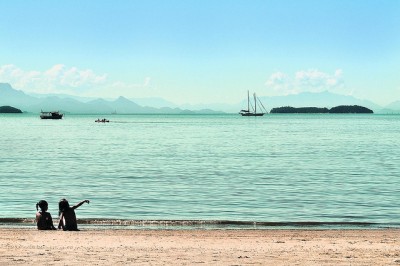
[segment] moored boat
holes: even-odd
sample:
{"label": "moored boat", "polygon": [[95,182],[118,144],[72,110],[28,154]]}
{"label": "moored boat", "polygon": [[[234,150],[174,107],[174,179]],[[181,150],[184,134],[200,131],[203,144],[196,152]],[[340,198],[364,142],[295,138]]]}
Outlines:
{"label": "moored boat", "polygon": [[40,118],[43,119],[63,119],[61,118],[65,115],[63,114],[58,111],[47,112],[41,111]]}
{"label": "moored boat", "polygon": [[[249,90],[248,92],[248,98],[247,105],[248,105],[246,110],[244,109],[239,112],[242,116],[262,116],[267,112],[261,101],[258,99],[255,93],[253,94],[254,100],[254,108],[250,103]],[[262,110],[261,112],[257,112],[257,100],[261,106],[261,109],[260,107],[258,108]],[[251,111],[250,109],[250,105],[252,109]]]}

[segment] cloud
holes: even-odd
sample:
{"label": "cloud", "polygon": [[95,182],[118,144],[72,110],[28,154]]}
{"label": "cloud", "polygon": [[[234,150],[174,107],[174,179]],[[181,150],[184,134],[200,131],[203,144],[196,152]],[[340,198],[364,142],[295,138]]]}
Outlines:
{"label": "cloud", "polygon": [[291,86],[292,85],[291,78],[286,74],[282,72],[274,72],[265,83],[265,85],[269,88],[270,88],[279,93],[279,92],[283,92],[287,94],[291,93],[293,92]]}
{"label": "cloud", "polygon": [[290,94],[302,92],[306,91],[313,92],[318,92],[326,90],[335,90],[344,86],[343,73],[342,69],[337,69],[333,74],[329,74],[315,69],[311,69],[307,70],[303,70],[297,71],[292,77],[282,72],[276,72],[270,75],[269,79],[264,83],[267,87],[281,94]]}
{"label": "cloud", "polygon": [[267,79],[266,85],[269,86],[277,86],[286,84],[288,78],[286,74],[282,72],[274,72],[270,77],[268,81]]}
{"label": "cloud", "polygon": [[53,65],[50,69],[43,71],[26,71],[14,65],[6,65],[0,66],[0,81],[10,83],[14,87],[29,92],[45,93],[54,92],[76,92],[89,90],[99,85],[105,84],[107,81],[107,74],[98,75],[89,69],[81,70],[75,67],[69,67],[69,68],[62,64]]}
{"label": "cloud", "polygon": [[339,69],[335,71],[334,75],[330,75],[315,69],[305,71],[304,70],[296,72],[295,77],[295,85],[301,88],[313,90],[328,89],[336,86],[342,83],[342,70]]}
{"label": "cloud", "polygon": [[0,80],[3,82],[13,83],[12,84],[18,83],[19,86],[23,87],[28,83],[32,81],[36,81],[40,76],[40,72],[36,71],[30,71],[26,72],[20,69],[13,65],[4,65],[0,67]]}
{"label": "cloud", "polygon": [[57,93],[95,97],[107,97],[114,98],[122,95],[127,96],[131,96],[141,94],[149,94],[154,88],[151,77],[145,77],[142,82],[133,83],[129,83],[122,81],[117,81],[109,79],[107,74],[98,74],[90,69],[80,69],[76,67],[68,67],[63,64],[57,64],[44,71],[30,71],[24,70],[14,65],[6,65],[0,66],[0,82],[10,83],[14,88],[33,93]]}
{"label": "cloud", "polygon": [[44,72],[44,75],[50,79],[57,79],[57,76],[58,78],[65,67],[63,64],[58,64],[56,65],[55,65],[48,70]]}
{"label": "cloud", "polygon": [[151,88],[151,79],[150,77],[146,77],[143,81],[143,83],[135,83],[137,84],[128,83],[120,81],[113,82],[113,83],[109,85],[114,89],[123,90],[127,90],[141,88]]}

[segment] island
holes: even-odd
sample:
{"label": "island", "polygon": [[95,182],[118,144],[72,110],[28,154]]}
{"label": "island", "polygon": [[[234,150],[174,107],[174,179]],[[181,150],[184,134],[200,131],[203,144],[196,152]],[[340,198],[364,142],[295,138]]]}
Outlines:
{"label": "island", "polygon": [[302,107],[298,108],[287,106],[286,107],[282,107],[274,108],[269,112],[272,113],[329,113],[329,109],[325,108],[311,107]]}
{"label": "island", "polygon": [[337,106],[330,109],[326,108],[310,107],[303,107],[297,108],[288,106],[275,108],[271,109],[270,113],[279,113],[283,114],[288,113],[329,113],[335,114],[352,113],[365,113],[363,114],[369,113],[369,114],[374,112],[372,110],[362,106],[354,105],[339,105],[341,106]]}
{"label": "island", "polygon": [[21,113],[23,112],[19,109],[9,106],[0,106],[0,113]]}
{"label": "island", "polygon": [[362,106],[354,105],[350,106],[346,105],[342,105],[340,106],[334,107],[329,110],[329,113],[364,113],[364,114],[368,113],[372,113],[374,112],[370,109]]}

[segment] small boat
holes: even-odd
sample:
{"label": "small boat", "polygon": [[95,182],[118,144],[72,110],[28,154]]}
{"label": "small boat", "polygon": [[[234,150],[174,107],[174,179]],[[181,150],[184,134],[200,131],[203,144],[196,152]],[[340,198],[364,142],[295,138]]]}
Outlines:
{"label": "small boat", "polygon": [[95,122],[102,123],[110,122],[109,121],[109,120],[104,118],[103,119],[99,119],[95,120]]}
{"label": "small boat", "polygon": [[61,113],[58,112],[60,111],[46,112],[41,111],[40,118],[43,119],[63,119],[61,118],[65,115]]}
{"label": "small boat", "polygon": [[[254,107],[252,106],[250,102],[249,91],[248,92],[248,102],[247,100],[248,105],[246,110],[244,109],[239,112],[242,116],[262,116],[267,112],[261,101],[258,99],[255,93],[253,94],[254,100]],[[262,107],[258,109],[260,109],[264,111],[258,112],[257,111],[257,100],[261,106]],[[251,111],[250,109],[250,105],[252,109]]]}

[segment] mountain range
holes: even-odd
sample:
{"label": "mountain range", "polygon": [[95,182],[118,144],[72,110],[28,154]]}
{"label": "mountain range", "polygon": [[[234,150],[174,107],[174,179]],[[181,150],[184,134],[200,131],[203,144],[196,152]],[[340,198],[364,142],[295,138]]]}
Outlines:
{"label": "mountain range", "polygon": [[[9,83],[0,83],[0,106],[6,105],[15,107],[24,111],[37,113],[42,110],[47,111],[51,111],[58,110],[66,113],[85,114],[109,114],[115,112],[119,114],[205,114],[232,113],[236,113],[247,106],[247,98],[235,104],[222,104],[180,105],[167,101],[161,98],[143,98],[129,99],[122,96],[113,100],[98,98],[86,98],[62,94],[28,94],[20,90],[16,90]],[[367,100],[362,100],[352,96],[342,95],[325,91],[317,93],[306,92],[284,96],[263,97],[259,97],[268,111],[273,108],[285,106],[300,107],[325,107],[330,108],[340,105],[359,105],[371,109],[376,113],[400,113],[400,101],[394,102],[384,107]]]}
{"label": "mountain range", "polygon": [[0,83],[0,106],[12,106],[27,112],[39,113],[41,110],[46,111],[60,111],[65,113],[82,114],[109,114],[113,113],[124,114],[197,114],[214,114],[223,113],[223,112],[204,109],[193,110],[183,109],[176,107],[169,107],[167,106],[158,108],[150,106],[142,106],[122,96],[114,100],[107,100],[99,98],[95,99],[82,98],[68,95],[56,95],[58,94],[41,95],[37,94],[29,95],[20,90],[15,90],[9,83]]}

